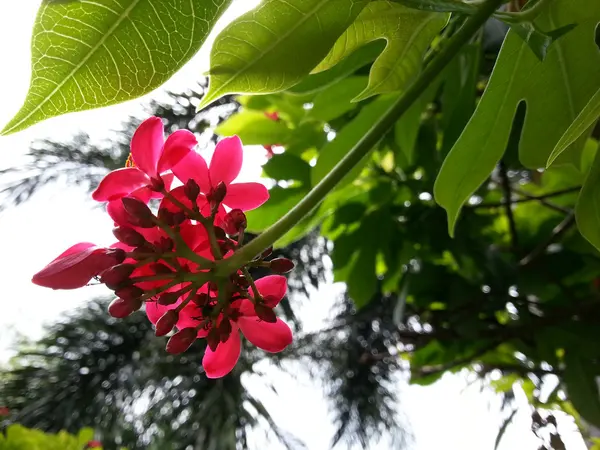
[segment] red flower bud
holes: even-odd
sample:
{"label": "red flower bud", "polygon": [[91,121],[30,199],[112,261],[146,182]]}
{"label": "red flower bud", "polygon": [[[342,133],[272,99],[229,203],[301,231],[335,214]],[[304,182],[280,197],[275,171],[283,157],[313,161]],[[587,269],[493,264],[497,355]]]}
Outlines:
{"label": "red flower bud", "polygon": [[142,289],[136,286],[127,286],[117,290],[115,293],[119,298],[126,300],[133,300],[138,299],[145,293]]}
{"label": "red flower bud", "polygon": [[185,352],[192,344],[196,340],[197,334],[197,330],[193,327],[189,328],[185,328],[172,335],[166,345],[166,352],[173,354],[179,354]]}
{"label": "red flower bud", "polygon": [[157,178],[151,178],[150,186],[152,190],[156,191],[157,192],[161,192],[164,190],[165,186],[163,179],[162,179],[159,174]]}
{"label": "red flower bud", "polygon": [[173,217],[174,213],[168,209],[166,208],[160,208],[157,216],[160,221],[166,224],[171,226],[173,221]]}
{"label": "red flower bud", "polygon": [[219,240],[223,240],[227,238],[227,236],[225,232],[222,227],[215,226],[214,229],[216,238]]}
{"label": "red flower bud", "polygon": [[126,214],[127,212],[129,222],[133,225],[143,228],[153,228],[155,225],[155,218],[151,210],[145,203],[138,199],[133,197],[123,197],[121,200],[123,204]]}
{"label": "red flower bud", "polygon": [[123,283],[128,280],[130,276],[133,272],[135,270],[135,266],[132,264],[120,264],[113,267],[102,272],[99,278],[100,282],[105,284],[111,289],[116,289]]}
{"label": "red flower bud", "polygon": [[205,293],[200,293],[195,296],[192,301],[201,308],[210,302],[210,297]]}
{"label": "red flower bud", "polygon": [[128,316],[141,308],[143,301],[139,299],[127,300],[120,298],[116,298],[109,304],[108,311],[111,316],[117,318],[124,318]]}
{"label": "red flower bud", "polygon": [[276,315],[273,309],[263,304],[258,303],[254,305],[254,308],[257,316],[262,320],[269,323],[276,323],[277,319]]}
{"label": "red flower bud", "polygon": [[250,284],[246,277],[243,275],[234,275],[232,281],[240,288],[245,290],[249,288]]}
{"label": "red flower bud", "polygon": [[[215,327],[211,328],[211,329],[207,335],[206,340],[207,338],[207,344],[209,347],[213,352],[217,349],[218,345],[221,341],[221,336],[218,328]],[[228,323],[228,319],[223,319],[226,320]]]}
{"label": "red flower bud", "polygon": [[120,242],[133,247],[137,247],[141,246],[146,243],[145,239],[141,234],[134,230],[130,228],[126,227],[117,227],[112,230],[114,235]]}
{"label": "red flower bud", "polygon": [[156,324],[155,335],[158,336],[164,336],[172,331],[173,327],[176,325],[179,318],[179,313],[175,310],[169,310],[162,316],[158,320]]}
{"label": "red flower bud", "polygon": [[238,209],[234,209],[225,215],[223,222],[223,226],[227,234],[232,235],[236,235],[243,229],[247,228],[247,220],[245,215],[242,210]]}
{"label": "red flower bud", "polygon": [[186,214],[182,211],[180,211],[173,214],[173,221],[172,226],[177,226],[182,224],[187,218]]}
{"label": "red flower bud", "polygon": [[266,258],[272,254],[273,252],[273,247],[271,246],[262,252],[261,257],[262,259]]}
{"label": "red flower bud", "polygon": [[174,243],[170,238],[166,237],[162,237],[155,245],[158,251],[162,252],[163,253],[168,253],[174,250]]}
{"label": "red flower bud", "polygon": [[296,265],[290,260],[286,258],[276,258],[270,261],[270,268],[275,272],[280,274],[284,274],[290,272]]}
{"label": "red flower bud", "polygon": [[181,295],[177,292],[167,292],[160,295],[160,296],[156,302],[160,305],[167,306],[175,303],[179,299]]}
{"label": "red flower bud", "polygon": [[184,187],[184,193],[189,200],[193,203],[195,203],[200,193],[200,188],[196,181],[195,180],[190,178],[185,184]]}
{"label": "red flower bud", "polygon": [[220,342],[224,343],[228,340],[230,335],[232,331],[232,327],[229,319],[225,318],[224,317],[218,327],[218,332],[220,340]]}
{"label": "red flower bud", "polygon": [[223,182],[221,180],[213,190],[210,196],[210,199],[213,205],[217,205],[221,203],[224,199],[227,193],[227,185]]}

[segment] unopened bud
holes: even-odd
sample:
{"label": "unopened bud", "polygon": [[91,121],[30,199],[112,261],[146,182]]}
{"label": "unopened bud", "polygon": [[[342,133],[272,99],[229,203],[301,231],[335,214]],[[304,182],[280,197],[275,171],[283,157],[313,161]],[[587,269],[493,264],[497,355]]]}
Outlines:
{"label": "unopened bud", "polygon": [[211,198],[210,199],[213,205],[219,205],[224,199],[227,193],[227,185],[222,181],[217,184],[217,185],[212,192]]}
{"label": "unopened bud", "polygon": [[247,228],[247,220],[245,215],[242,210],[238,209],[234,209],[226,214],[223,220],[223,226],[227,234],[232,235],[236,235],[243,229]]}
{"label": "unopened bud", "polygon": [[164,190],[165,186],[164,182],[160,176],[159,174],[157,178],[151,178],[150,186],[152,190],[156,191],[157,192],[161,192]]}
{"label": "unopened bud", "polygon": [[186,214],[182,211],[180,211],[173,214],[173,222],[171,226],[177,226],[182,224],[187,218]]}
{"label": "unopened bud", "polygon": [[162,237],[155,245],[158,251],[162,252],[163,253],[167,253],[171,252],[174,248],[174,243],[171,238],[166,237]]}
{"label": "unopened bud", "polygon": [[225,232],[222,227],[215,226],[214,229],[215,235],[218,240],[223,240],[227,238],[227,236]]}
{"label": "unopened bud", "polygon": [[156,324],[155,335],[158,336],[164,336],[170,332],[171,332],[174,327],[177,323],[179,316],[178,312],[175,310],[169,310],[162,316],[158,320]]}
{"label": "unopened bud", "polygon": [[115,293],[118,297],[127,300],[133,300],[138,299],[145,293],[142,289],[136,286],[127,286],[117,290]]}
{"label": "unopened bud", "polygon": [[185,183],[184,188],[184,193],[189,200],[194,204],[196,200],[200,193],[200,188],[198,184],[194,179],[191,178]]}
{"label": "unopened bud", "polygon": [[177,292],[166,292],[159,296],[157,303],[160,305],[166,306],[174,304],[179,299],[181,295]]}
{"label": "unopened bud", "polygon": [[296,265],[290,260],[286,258],[275,258],[269,262],[271,270],[276,273],[283,274],[290,272]]}
{"label": "unopened bud", "polygon": [[220,340],[220,342],[224,343],[228,340],[230,335],[232,331],[232,327],[229,319],[225,318],[224,317],[218,327],[218,331]]}
{"label": "unopened bud", "polygon": [[206,305],[210,302],[210,297],[206,293],[202,293],[195,295],[192,301],[197,305],[197,306],[202,307]]}
{"label": "unopened bud", "polygon": [[121,298],[116,298],[109,304],[108,311],[111,316],[117,318],[124,318],[128,316],[141,308],[143,302],[139,299],[128,300]]}
{"label": "unopened bud", "polygon": [[216,327],[212,327],[206,337],[208,346],[213,352],[216,351],[216,350],[218,346],[221,341],[221,336],[218,328]]}
{"label": "unopened bud", "polygon": [[193,327],[185,328],[172,335],[166,345],[166,352],[173,354],[179,354],[185,352],[193,343],[197,337],[197,330]]}
{"label": "unopened bud", "polygon": [[155,226],[155,218],[151,210],[145,203],[138,199],[133,197],[123,197],[121,200],[123,204],[125,211],[129,217],[128,220],[132,225],[144,228],[151,228]]}
{"label": "unopened bud", "polygon": [[261,257],[263,259],[269,257],[273,252],[273,247],[271,246],[262,252]]}
{"label": "unopened bud", "polygon": [[234,283],[236,283],[238,287],[245,290],[249,288],[250,284],[246,277],[243,275],[234,275],[233,278]]}
{"label": "unopened bud", "polygon": [[146,243],[145,238],[139,233],[131,228],[125,227],[117,227],[112,230],[114,235],[120,242],[133,247],[137,247],[141,246]]}
{"label": "unopened bud", "polygon": [[172,225],[174,213],[166,208],[160,208],[158,211],[157,218],[162,222],[170,226]]}
{"label": "unopened bud", "polygon": [[119,264],[123,262],[126,258],[126,253],[123,249],[117,248],[112,248],[107,250],[106,254],[114,258],[115,264]]}
{"label": "unopened bud", "polygon": [[116,289],[124,282],[128,279],[135,269],[135,266],[132,264],[120,264],[113,267],[102,272],[99,278],[100,282],[105,284],[111,289]]}
{"label": "unopened bud", "polygon": [[263,304],[258,303],[254,305],[254,308],[257,316],[262,320],[269,323],[276,323],[277,319],[276,315],[273,309]]}

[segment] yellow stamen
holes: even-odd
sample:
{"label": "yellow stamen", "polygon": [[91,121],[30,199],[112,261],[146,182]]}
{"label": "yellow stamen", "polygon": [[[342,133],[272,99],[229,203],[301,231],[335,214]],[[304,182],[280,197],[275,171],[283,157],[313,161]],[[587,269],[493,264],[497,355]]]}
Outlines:
{"label": "yellow stamen", "polygon": [[135,167],[135,162],[134,162],[132,154],[130,153],[125,163],[125,167],[127,168],[131,167]]}

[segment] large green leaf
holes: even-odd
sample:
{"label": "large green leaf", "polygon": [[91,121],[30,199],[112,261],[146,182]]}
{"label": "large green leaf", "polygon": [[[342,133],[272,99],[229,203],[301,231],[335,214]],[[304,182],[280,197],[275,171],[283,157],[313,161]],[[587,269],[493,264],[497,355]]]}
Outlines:
{"label": "large green leaf", "polygon": [[572,123],[556,145],[548,160],[547,166],[551,165],[554,160],[583,134],[597,121],[600,116],[600,88],[599,88],[589,102]]}
{"label": "large green leaf", "polygon": [[577,225],[580,232],[590,243],[600,250],[600,152],[597,152],[592,166],[590,169],[584,184],[580,192],[575,209]]}
{"label": "large green leaf", "polygon": [[238,135],[244,144],[249,145],[270,145],[286,143],[292,131],[286,126],[285,122],[271,119],[266,116],[264,112],[252,110],[243,110],[224,121],[215,129],[215,133],[224,136]]}
{"label": "large green leaf", "polygon": [[339,81],[321,92],[315,96],[312,102],[312,108],[307,115],[307,119],[313,119],[326,122],[336,118],[358,106],[350,101],[363,90],[367,84],[367,77],[363,76],[352,76]]}
{"label": "large green leaf", "polygon": [[[316,165],[312,168],[311,179],[314,186],[332,170],[335,166],[379,119],[389,108],[397,97],[388,95],[379,98],[363,108],[357,116],[338,132],[335,138],[321,149]],[[357,164],[344,178],[340,183],[340,186],[352,181],[360,172],[370,156],[366,154],[361,163]]]}
{"label": "large green leaf", "polygon": [[178,1],[142,0],[97,0],[93,1],[45,1],[41,4],[33,31],[32,46],[32,74],[30,88],[22,108],[3,130],[3,134],[16,132],[45,119],[66,113],[105,106],[136,98],[160,86],[197,52],[222,12],[229,6],[230,0],[200,0]]}
{"label": "large green leaf", "polygon": [[372,1],[358,16],[355,21],[338,40],[327,56],[313,71],[314,73],[329,69],[360,47],[366,43],[381,39],[387,40],[387,46],[371,67],[368,87],[354,99],[358,101],[377,94],[402,90],[420,71],[423,55],[433,39],[445,25],[448,18],[447,14],[425,12],[411,9],[390,1]]}
{"label": "large green leaf", "polygon": [[[461,206],[487,178],[502,156],[507,144],[513,119],[519,103],[526,102],[527,110],[519,147],[520,160],[525,166],[533,168],[545,166],[552,150],[563,134],[600,86],[600,54],[594,41],[596,25],[600,20],[600,3],[583,0],[555,0],[537,19],[540,26],[546,29],[555,29],[571,23],[578,23],[577,27],[552,45],[544,62],[540,62],[530,48],[511,30],[507,36],[487,88],[473,116],[443,164],[435,186],[436,201],[447,210],[449,221],[449,230],[452,235]],[[579,155],[575,155],[585,142],[578,139],[563,156],[579,161]]]}
{"label": "large green leaf", "polygon": [[263,94],[281,91],[296,84],[304,78],[310,71],[327,53],[336,40],[353,21],[368,0],[265,0],[259,7],[241,16],[224,29],[216,39],[211,51],[210,78],[209,90],[199,106],[201,108],[222,96],[229,93],[254,93]]}
{"label": "large green leaf", "polygon": [[260,207],[254,210],[246,212],[248,227],[248,231],[253,233],[263,231],[278,220],[282,216],[295,206],[308,192],[308,188],[304,187],[294,187],[285,189],[277,186],[269,190],[270,197],[268,201]]}
{"label": "large green leaf", "polygon": [[576,351],[572,352],[568,350],[565,356],[566,367],[564,373],[563,380],[566,386],[568,394],[568,398],[576,409],[586,421],[596,426],[600,426],[600,395],[596,379],[597,374],[590,362],[585,356]]}
{"label": "large green leaf", "polygon": [[269,160],[263,167],[263,171],[267,176],[276,180],[296,180],[301,182],[302,184],[310,186],[310,174],[311,168],[309,164],[298,156],[285,152],[285,153],[273,156]]}

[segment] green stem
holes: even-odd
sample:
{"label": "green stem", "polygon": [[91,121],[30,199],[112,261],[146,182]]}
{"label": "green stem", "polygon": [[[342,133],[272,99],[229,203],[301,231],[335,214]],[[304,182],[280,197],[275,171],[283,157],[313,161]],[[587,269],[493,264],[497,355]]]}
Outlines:
{"label": "green stem", "polygon": [[355,165],[359,163],[377,143],[381,138],[419,97],[487,20],[505,0],[489,0],[480,7],[476,13],[469,17],[455,35],[449,39],[446,46],[425,68],[421,74],[405,92],[387,111],[373,127],[367,132],[332,170],[293,208],[259,236],[237,251],[229,258],[217,265],[216,272],[222,276],[232,273],[252,259],[279,239],[315,208]]}
{"label": "green stem", "polygon": [[552,0],[539,0],[535,5],[527,9],[523,10],[519,12],[499,12],[493,15],[500,20],[510,23],[530,22],[534,20],[544,9]]}

